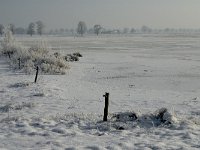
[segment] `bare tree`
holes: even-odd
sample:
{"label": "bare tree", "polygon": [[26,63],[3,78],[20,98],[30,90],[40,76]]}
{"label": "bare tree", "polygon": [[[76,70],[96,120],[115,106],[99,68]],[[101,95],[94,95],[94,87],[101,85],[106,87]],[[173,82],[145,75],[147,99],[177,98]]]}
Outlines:
{"label": "bare tree", "polygon": [[0,25],[0,34],[2,37],[3,33],[4,27],[1,23]]}
{"label": "bare tree", "polygon": [[28,27],[27,34],[30,34],[31,37],[34,33],[35,35],[35,24],[32,22],[31,22]]}
{"label": "bare tree", "polygon": [[102,28],[101,25],[94,25],[94,33],[98,35],[96,36],[98,36]]}
{"label": "bare tree", "polygon": [[87,27],[85,23],[86,22],[81,21],[79,23],[78,22],[77,33],[81,35],[82,37],[83,35],[87,30]]}
{"label": "bare tree", "polygon": [[37,26],[37,33],[41,36],[43,34],[45,25],[44,24],[42,21],[38,21],[36,22]]}

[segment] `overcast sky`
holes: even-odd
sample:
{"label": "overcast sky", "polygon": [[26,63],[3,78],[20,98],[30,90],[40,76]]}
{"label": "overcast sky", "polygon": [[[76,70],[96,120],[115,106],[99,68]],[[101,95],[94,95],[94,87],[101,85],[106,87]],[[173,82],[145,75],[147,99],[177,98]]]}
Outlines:
{"label": "overcast sky", "polygon": [[167,27],[174,28],[200,28],[200,0],[0,0],[0,24],[5,24],[13,23],[17,26],[27,27],[30,22],[34,22],[38,20],[42,20],[48,28],[75,28],[79,20],[85,21],[88,27],[91,27],[95,24],[100,24],[105,27],[110,28],[117,28],[132,27],[139,28],[143,25],[149,26],[153,28],[163,28]]}

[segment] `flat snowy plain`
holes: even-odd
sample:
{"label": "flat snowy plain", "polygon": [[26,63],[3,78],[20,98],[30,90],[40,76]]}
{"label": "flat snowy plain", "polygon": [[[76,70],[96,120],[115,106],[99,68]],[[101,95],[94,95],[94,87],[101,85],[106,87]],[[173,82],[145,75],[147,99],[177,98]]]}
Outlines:
{"label": "flat snowy plain", "polygon": [[[113,36],[109,36],[103,35],[98,37],[94,36],[76,37],[16,37],[16,40],[28,47],[42,39],[46,41],[54,52],[59,52],[63,54],[75,52],[80,52],[83,56],[79,62],[69,62],[71,69],[67,70],[65,75],[39,75],[37,84],[33,83],[35,75],[27,75],[21,72],[12,70],[9,66],[6,59],[2,57],[0,59],[0,149],[9,149],[13,150],[30,149],[64,149],[68,150],[83,149],[99,150],[104,149],[118,150],[119,149],[141,150],[148,149],[158,150],[163,149],[183,149],[194,150],[200,149],[200,34],[144,34]],[[167,108],[173,119],[172,125],[157,125],[155,120],[147,116],[152,114],[158,109],[163,107]],[[139,120],[125,120],[117,121],[113,119],[113,114],[118,113],[132,112],[133,110],[138,116]],[[109,113],[108,122],[102,122],[104,105],[104,93],[109,91],[110,95]]]}

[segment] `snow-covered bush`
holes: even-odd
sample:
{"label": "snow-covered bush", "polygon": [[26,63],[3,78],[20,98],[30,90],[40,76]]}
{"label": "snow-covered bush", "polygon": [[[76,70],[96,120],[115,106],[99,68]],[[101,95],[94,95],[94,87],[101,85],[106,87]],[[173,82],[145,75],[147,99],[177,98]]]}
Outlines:
{"label": "snow-covered bush", "polygon": [[70,61],[71,62],[75,61],[79,61],[79,57],[77,56],[72,55],[74,54],[66,54],[68,55],[64,56],[65,61]]}
{"label": "snow-covered bush", "polygon": [[78,52],[74,53],[73,54],[73,55],[79,57],[83,57],[81,56],[83,55]]}
{"label": "snow-covered bush", "polygon": [[61,54],[57,52],[55,52],[54,55],[56,58],[59,57],[61,57]]}
{"label": "snow-covered bush", "polygon": [[5,36],[2,42],[1,43],[1,48],[2,46],[1,50],[1,54],[6,55],[10,58],[11,58],[11,54],[12,55],[18,51],[21,51],[22,50],[22,46],[18,43],[16,42],[13,36],[11,31],[7,29],[6,28],[5,35]]}
{"label": "snow-covered bush", "polygon": [[83,57],[82,56],[79,52],[78,52],[71,54],[67,54],[65,57],[64,55],[64,59],[67,61],[73,62],[74,61],[79,61],[79,57]]}
{"label": "snow-covered bush", "polygon": [[41,68],[42,72],[46,73],[55,74],[55,73],[57,74],[62,73],[60,74],[65,74],[65,70],[69,68],[69,67],[63,59],[56,58],[52,56],[51,56],[47,58],[44,58],[38,59],[39,60],[35,63]]}
{"label": "snow-covered bush", "polygon": [[40,72],[46,74],[65,74],[66,69],[70,69],[67,63],[64,59],[64,57],[57,57],[54,55],[50,55],[50,50],[45,42],[41,42],[29,48],[24,48],[21,44],[17,43],[12,34],[9,30],[5,32],[5,37],[1,44],[1,53],[4,55],[8,55],[10,59],[10,63],[13,68],[16,69],[20,69],[26,72],[27,73],[32,73],[38,65],[39,69],[40,67]]}

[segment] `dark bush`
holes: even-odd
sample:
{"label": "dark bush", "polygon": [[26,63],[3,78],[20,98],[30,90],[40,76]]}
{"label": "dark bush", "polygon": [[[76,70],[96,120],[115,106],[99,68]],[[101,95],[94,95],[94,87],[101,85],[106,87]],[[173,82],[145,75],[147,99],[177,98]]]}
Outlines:
{"label": "dark bush", "polygon": [[73,55],[79,57],[83,57],[82,54],[81,54],[78,52],[74,53],[73,54]]}
{"label": "dark bush", "polygon": [[79,61],[79,57],[75,56],[71,54],[67,54],[64,58],[66,61],[70,61],[71,62],[75,61]]}

